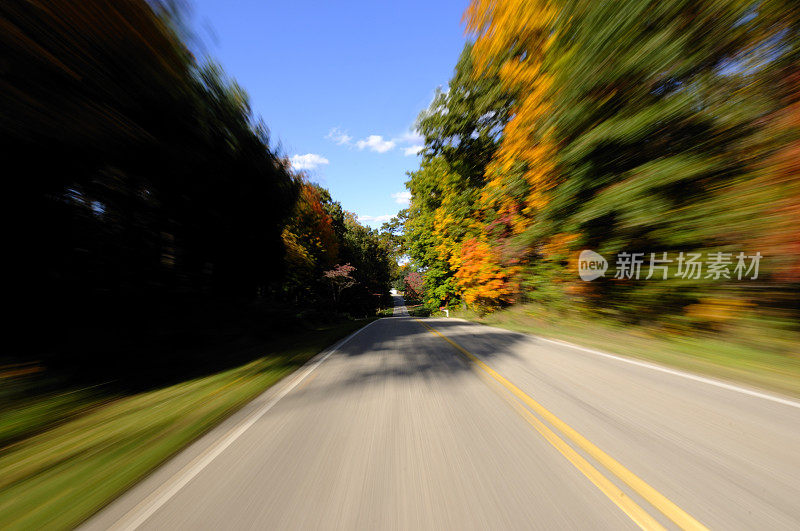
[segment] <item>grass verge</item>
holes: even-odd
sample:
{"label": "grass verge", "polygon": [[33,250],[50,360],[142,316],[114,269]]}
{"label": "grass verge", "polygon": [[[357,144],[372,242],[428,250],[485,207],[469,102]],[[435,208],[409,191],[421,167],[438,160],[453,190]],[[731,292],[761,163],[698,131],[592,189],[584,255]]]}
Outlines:
{"label": "grass verge", "polygon": [[427,317],[431,315],[431,311],[422,304],[417,303],[415,304],[407,304],[406,308],[410,316],[415,317]]}
{"label": "grass verge", "polygon": [[153,469],[286,375],[293,371],[326,347],[364,325],[368,321],[348,321],[307,330],[278,338],[265,346],[263,356],[242,366],[161,388],[132,395],[85,402],[88,406],[66,421],[0,449],[0,529],[50,529],[73,528],[137,482]]}
{"label": "grass verge", "polygon": [[536,307],[522,305],[481,317],[469,312],[450,312],[453,316],[488,325],[565,341],[609,352],[650,361],[721,379],[753,386],[791,396],[800,397],[800,355],[796,334],[756,326],[724,333],[700,335],[681,335],[665,333],[641,327],[625,326],[605,320],[570,314],[555,314]]}

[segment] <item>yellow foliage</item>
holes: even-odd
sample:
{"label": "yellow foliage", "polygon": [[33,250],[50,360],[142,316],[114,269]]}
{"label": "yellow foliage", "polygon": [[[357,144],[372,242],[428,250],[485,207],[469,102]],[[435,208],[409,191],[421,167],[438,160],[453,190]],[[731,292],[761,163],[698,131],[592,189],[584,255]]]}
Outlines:
{"label": "yellow foliage", "polygon": [[[544,69],[545,55],[553,38],[553,23],[556,11],[551,2],[539,0],[474,0],[465,13],[468,30],[476,34],[476,41],[472,51],[478,74],[485,73],[491,68],[497,68],[502,84],[518,96],[512,119],[504,127],[502,143],[487,169],[487,184],[481,198],[484,204],[495,209],[503,215],[512,215],[511,226],[514,233],[518,234],[527,228],[536,212],[547,204],[547,193],[556,183],[552,144],[544,123],[549,110],[547,95],[551,87],[551,79]],[[528,192],[523,198],[507,193],[511,179],[518,179],[516,168],[520,168]]]}
{"label": "yellow foliage", "polygon": [[286,251],[286,262],[293,268],[311,269],[313,266],[313,258],[308,251],[298,240],[297,236],[287,227],[282,231],[282,238]]}
{"label": "yellow foliage", "polygon": [[687,316],[691,317],[697,321],[705,321],[715,323],[720,323],[725,322],[737,317],[750,308],[752,304],[740,299],[709,298],[705,298],[698,303],[687,306],[685,311]]}
{"label": "yellow foliage", "polygon": [[[454,222],[447,214],[447,197],[443,199],[441,216],[437,211],[435,226],[440,257],[448,261],[455,272],[455,280],[467,303],[484,310],[513,301],[519,291],[517,278],[522,265],[502,258],[502,242],[489,240],[488,235],[498,223],[507,228],[504,239],[520,234],[534,224],[536,213],[547,205],[547,194],[556,184],[553,147],[547,131],[546,120],[549,110],[548,96],[552,82],[545,69],[545,56],[553,37],[553,22],[557,11],[552,3],[545,0],[473,0],[464,15],[468,31],[476,35],[472,53],[476,75],[497,74],[505,88],[517,96],[511,120],[505,125],[500,145],[486,169],[486,183],[479,197],[479,210],[494,213],[492,225],[480,218],[471,221],[468,228],[479,237],[465,238],[460,245],[448,239],[448,226]],[[577,235],[558,235],[544,245],[545,253],[564,253]],[[521,195],[517,192],[522,188],[526,191]]]}

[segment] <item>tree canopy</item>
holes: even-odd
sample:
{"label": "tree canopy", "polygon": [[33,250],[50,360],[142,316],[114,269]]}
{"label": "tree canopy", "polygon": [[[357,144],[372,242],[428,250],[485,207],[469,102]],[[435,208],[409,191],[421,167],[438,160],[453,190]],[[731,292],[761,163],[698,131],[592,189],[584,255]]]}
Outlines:
{"label": "tree canopy", "polygon": [[[253,113],[246,91],[213,63],[197,61],[187,46],[180,12],[170,3],[135,0],[117,3],[95,0],[54,2],[4,2],[0,7],[0,40],[4,48],[0,80],[0,138],[6,171],[7,211],[14,227],[7,245],[11,268],[9,297],[16,340],[9,357],[42,360],[51,366],[101,365],[107,368],[147,352],[156,358],[172,351],[162,337],[184,333],[200,339],[203,330],[242,324],[244,311],[256,305],[369,315],[388,299],[390,265],[377,232],[361,226],[323,189],[295,170],[275,145],[263,120]],[[356,284],[334,305],[323,272],[349,262]],[[294,83],[274,71],[275,83]],[[158,346],[147,350],[142,345],[152,340]]]}
{"label": "tree canopy", "polygon": [[[558,307],[579,307],[627,320],[657,320],[677,327],[741,317],[746,310],[775,316],[797,311],[793,300],[798,284],[797,233],[790,221],[798,209],[798,171],[789,154],[797,152],[797,56],[800,45],[799,9],[793,2],[754,3],[742,0],[593,2],[588,0],[473,0],[464,17],[471,40],[464,49],[447,90],[439,92],[417,124],[426,141],[420,168],[410,173],[407,186],[412,196],[405,227],[408,250],[415,269],[423,273],[428,306],[467,304],[482,313],[516,303],[535,301]],[[653,257],[671,256],[669,279],[657,282],[607,276],[589,283],[577,278],[578,254],[589,248],[610,259],[623,253],[645,256],[645,268]],[[734,265],[739,253],[765,256],[758,278],[744,281],[704,274],[697,278],[678,277],[678,258],[698,253],[706,259],[720,253]]]}

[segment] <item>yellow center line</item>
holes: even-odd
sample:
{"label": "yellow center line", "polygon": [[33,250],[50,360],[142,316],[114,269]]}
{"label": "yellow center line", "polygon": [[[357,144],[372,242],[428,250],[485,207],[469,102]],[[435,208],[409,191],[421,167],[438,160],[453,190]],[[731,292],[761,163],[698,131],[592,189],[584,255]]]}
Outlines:
{"label": "yellow center line", "polygon": [[[706,530],[707,528],[663,495],[588,440],[466,349],[419,319],[414,319],[432,333],[442,338],[462,354],[477,367],[481,369],[499,383],[521,402],[527,406],[636,492],[682,529]],[[529,411],[518,404],[514,407],[530,423],[557,449],[641,527],[645,529],[657,529],[662,527],[656,521],[601,474]],[[595,473],[619,492],[604,487],[595,480]],[[647,515],[647,519],[642,518],[641,512]],[[578,459],[571,457],[570,450]],[[636,506],[633,510],[630,505]]]}
{"label": "yellow center line", "polygon": [[612,482],[526,408],[495,381],[491,379],[484,373],[477,372],[478,376],[486,380],[488,385],[496,386],[498,394],[505,400],[553,446],[604,494],[638,525],[642,530],[665,530],[663,526],[623,491]]}

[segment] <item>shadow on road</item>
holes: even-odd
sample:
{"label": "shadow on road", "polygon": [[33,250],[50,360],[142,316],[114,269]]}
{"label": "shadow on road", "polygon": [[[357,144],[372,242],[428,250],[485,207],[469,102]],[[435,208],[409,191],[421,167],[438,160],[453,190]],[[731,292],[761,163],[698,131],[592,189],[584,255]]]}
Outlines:
{"label": "shadow on road", "polygon": [[[312,401],[327,399],[331,394],[353,392],[366,386],[385,385],[392,381],[416,379],[422,382],[463,377],[473,371],[465,358],[451,345],[428,330],[414,317],[398,317],[381,319],[359,334],[337,351],[335,356],[325,362],[325,369],[311,386],[289,395],[284,400],[288,402],[295,401],[306,406]],[[488,362],[502,358],[518,357],[513,346],[531,339],[521,334],[481,327],[458,320],[442,319],[425,319],[424,321],[452,340],[464,346]]]}

